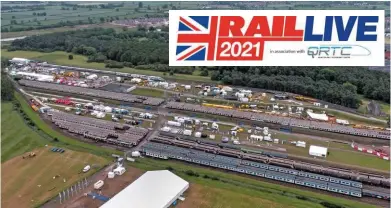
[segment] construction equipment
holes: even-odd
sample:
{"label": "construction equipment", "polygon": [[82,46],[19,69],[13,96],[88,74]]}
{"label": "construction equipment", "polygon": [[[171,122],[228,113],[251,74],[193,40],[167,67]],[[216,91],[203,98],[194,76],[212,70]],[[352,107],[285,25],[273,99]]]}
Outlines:
{"label": "construction equipment", "polygon": [[33,152],[30,152],[26,155],[22,156],[23,159],[30,158],[32,158],[36,156],[37,155]]}
{"label": "construction equipment", "polygon": [[308,102],[312,102],[310,103],[315,102],[318,100],[315,99],[302,96],[295,96],[294,98],[297,100]]}

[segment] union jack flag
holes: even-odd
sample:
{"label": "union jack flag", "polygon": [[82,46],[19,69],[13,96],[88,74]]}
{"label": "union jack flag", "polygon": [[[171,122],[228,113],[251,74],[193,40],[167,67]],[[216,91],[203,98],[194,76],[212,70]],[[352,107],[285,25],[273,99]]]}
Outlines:
{"label": "union jack flag", "polygon": [[213,60],[216,42],[217,24],[218,18],[213,16],[180,16],[177,40],[176,55],[177,61],[198,61]]}

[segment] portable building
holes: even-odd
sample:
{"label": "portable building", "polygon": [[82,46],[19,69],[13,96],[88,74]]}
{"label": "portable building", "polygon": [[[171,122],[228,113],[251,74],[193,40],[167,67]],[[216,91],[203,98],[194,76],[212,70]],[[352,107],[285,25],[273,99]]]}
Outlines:
{"label": "portable building", "polygon": [[123,167],[121,166],[116,168],[112,171],[117,175],[122,175],[125,171],[126,173],[126,169]]}
{"label": "portable building", "polygon": [[198,125],[200,124],[200,120],[195,120],[195,124]]}
{"label": "portable building", "polygon": [[264,140],[267,141],[272,141],[271,137],[269,136],[264,136]]}
{"label": "portable building", "polygon": [[115,176],[114,172],[110,172],[112,171],[108,172],[108,178],[112,179],[112,178],[116,177]]}
{"label": "portable building", "polygon": [[112,108],[107,106],[103,108],[104,111],[108,113],[112,112]]}
{"label": "portable building", "polygon": [[241,97],[243,98],[239,98],[239,101],[244,102],[248,102],[250,100],[246,97]]}
{"label": "portable building", "polygon": [[190,90],[191,89],[191,85],[185,85],[185,89],[188,90]]}
{"label": "portable building", "polygon": [[180,122],[172,121],[168,121],[167,124],[171,126],[175,126],[180,127],[182,124]]}
{"label": "portable building", "polygon": [[183,131],[183,134],[189,136],[193,135],[192,134],[192,131],[191,130],[187,130],[187,129]]}
{"label": "portable building", "polygon": [[98,78],[99,77],[95,74],[94,74],[87,76],[86,79],[90,80],[94,80]]}
{"label": "portable building", "polygon": [[135,151],[131,153],[131,156],[134,157],[140,157],[140,155],[141,155],[139,151]]}
{"label": "portable building", "polygon": [[210,140],[211,139],[215,139],[215,135],[209,135]]}
{"label": "portable building", "polygon": [[166,127],[161,128],[161,131],[166,132],[170,132],[171,130],[171,128],[169,127],[164,126]]}
{"label": "portable building", "polygon": [[141,79],[139,78],[133,78],[129,81],[132,83],[140,83],[141,81]]}
{"label": "portable building", "polygon": [[195,132],[195,135],[194,136],[198,138],[202,137],[201,136],[201,132]]}
{"label": "portable building", "polygon": [[302,141],[297,141],[296,144],[297,147],[301,147],[305,148],[306,146],[306,142]]}
{"label": "portable building", "polygon": [[279,143],[279,139],[274,139],[273,142],[277,144]]}
{"label": "portable building", "polygon": [[319,146],[311,145],[309,149],[309,155],[319,157],[325,157],[323,158],[327,157],[327,153],[328,149],[324,147]]}
{"label": "portable building", "polygon": [[250,139],[258,141],[263,141],[263,136],[254,135],[250,135]]}
{"label": "portable building", "polygon": [[240,145],[240,142],[238,140],[234,140],[233,143],[233,144],[238,145]]}
{"label": "portable building", "polygon": [[104,185],[104,181],[101,180],[97,181],[94,185],[94,189],[99,189]]}
{"label": "portable building", "polygon": [[345,125],[349,125],[349,121],[341,119],[336,119],[336,123]]}

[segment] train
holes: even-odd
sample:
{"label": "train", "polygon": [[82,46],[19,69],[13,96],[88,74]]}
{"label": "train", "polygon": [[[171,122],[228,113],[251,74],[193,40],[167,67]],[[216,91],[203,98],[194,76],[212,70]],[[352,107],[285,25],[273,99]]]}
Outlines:
{"label": "train", "polygon": [[374,185],[389,188],[390,186],[390,179],[379,175],[355,171],[347,169],[343,169],[331,167],[327,167],[320,165],[289,159],[286,154],[262,150],[256,150],[248,148],[242,148],[236,145],[224,144],[218,142],[205,140],[205,139],[196,138],[189,136],[179,135],[167,132],[160,132],[158,138],[153,138],[152,141],[160,142],[170,144],[178,145],[182,147],[195,148],[205,151],[241,158],[246,158],[269,164],[274,164],[280,166],[292,168],[298,170],[306,171],[318,174],[322,174],[362,182],[366,184]]}
{"label": "train", "polygon": [[270,165],[254,162],[248,160],[232,158],[230,157],[206,153],[204,151],[178,147],[164,144],[156,143],[154,141],[150,141],[142,146],[142,151],[146,156],[164,159],[175,159],[198,164],[232,171],[265,178],[308,187],[336,193],[347,195],[360,198],[364,196],[373,197],[388,200],[390,199],[389,195],[385,193],[368,190],[364,188],[362,183],[323,175],[309,173],[307,172]]}

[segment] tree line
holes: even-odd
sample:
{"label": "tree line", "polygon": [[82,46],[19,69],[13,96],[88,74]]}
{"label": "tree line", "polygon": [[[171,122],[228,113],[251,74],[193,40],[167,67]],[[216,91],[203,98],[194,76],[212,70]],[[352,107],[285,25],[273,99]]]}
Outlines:
{"label": "tree line", "polygon": [[[202,67],[200,75],[205,76],[211,75],[211,79],[228,84],[290,92],[312,97],[351,108],[358,108],[361,103],[360,94],[369,99],[379,100],[390,103],[390,77],[388,72],[374,71],[361,67],[261,67]],[[153,32],[145,30],[116,32],[112,29],[95,28],[82,30],[48,34],[28,37],[24,39],[16,40],[9,46],[9,50],[31,50],[45,52],[64,51],[87,56],[89,62],[96,62],[105,63],[107,67],[113,68],[132,67],[157,71],[175,73],[191,74],[195,71],[195,67],[168,67],[168,32]]]}
{"label": "tree line", "polygon": [[316,98],[336,104],[352,108],[358,108],[361,103],[360,94],[369,99],[379,100],[390,103],[390,78],[388,72],[373,71],[360,67],[330,67],[326,68],[322,67],[261,67],[213,67],[208,69],[212,71],[211,79],[220,81],[226,84],[245,86],[272,90],[283,91],[299,94]]}
{"label": "tree line", "polygon": [[187,67],[185,68],[172,68],[168,67],[168,33],[164,32],[150,32],[145,30],[133,31],[125,31],[118,33],[113,29],[108,29],[97,28],[90,29],[40,35],[41,36],[31,36],[24,39],[16,40],[7,48],[11,51],[16,50],[30,50],[43,52],[64,51],[87,56],[89,62],[95,62],[106,63],[106,67],[117,68],[121,68],[126,66],[144,69],[147,64],[149,69],[165,72],[192,74],[194,68]]}

